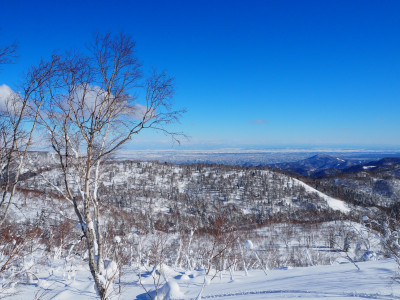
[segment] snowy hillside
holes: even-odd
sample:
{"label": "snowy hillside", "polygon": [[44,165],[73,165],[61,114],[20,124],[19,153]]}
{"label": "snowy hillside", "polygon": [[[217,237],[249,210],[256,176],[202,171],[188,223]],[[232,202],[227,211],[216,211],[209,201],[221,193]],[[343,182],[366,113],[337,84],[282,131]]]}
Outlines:
{"label": "snowy hillside", "polygon": [[[362,209],[325,195],[297,179],[266,169],[237,167],[218,165],[182,165],[162,164],[154,162],[142,162],[125,161],[105,164],[102,168],[102,182],[99,187],[100,197],[103,204],[119,207],[128,212],[142,215],[160,213],[166,215],[177,215],[200,219],[201,223],[208,223],[208,218],[218,213],[223,213],[229,211],[229,215],[236,220],[237,225],[246,226],[257,226],[273,220],[280,221],[289,217],[301,222],[314,221],[338,220],[346,217],[352,208],[351,218],[355,220],[362,218]],[[20,185],[26,189],[36,191],[45,191],[59,197],[62,186],[62,180],[61,173],[57,168],[49,171],[43,170],[38,174],[24,180]],[[76,189],[79,185],[79,178],[71,177],[71,183]],[[162,223],[161,227],[171,226],[170,231],[176,224],[173,219],[171,224]],[[52,185],[48,185],[51,178]],[[79,195],[78,189],[74,192]]]}
{"label": "snowy hillside", "polygon": [[[389,299],[400,295],[397,285],[392,278],[396,276],[397,262],[387,258],[398,258],[398,236],[395,225],[389,220],[379,219],[380,209],[376,208],[376,219],[371,218],[373,210],[358,206],[327,195],[299,180],[268,169],[235,167],[219,165],[178,165],[131,161],[112,161],[101,165],[101,181],[96,187],[99,193],[101,216],[100,221],[105,262],[103,279],[107,284],[107,296],[117,299],[144,299],[148,298],[169,299],[195,299],[201,291],[202,298],[237,299],[266,299],[302,297],[308,299],[329,298],[368,298]],[[9,218],[0,235],[0,264],[5,267],[1,273],[1,294],[16,299],[74,299],[96,299],[93,279],[88,267],[88,250],[81,228],[88,225],[79,222],[71,202],[62,195],[66,193],[60,170],[54,167],[51,157],[45,157],[45,162],[37,166],[39,158],[30,160],[27,168],[33,171],[23,174]],[[81,178],[72,175],[69,179],[79,206]]]}

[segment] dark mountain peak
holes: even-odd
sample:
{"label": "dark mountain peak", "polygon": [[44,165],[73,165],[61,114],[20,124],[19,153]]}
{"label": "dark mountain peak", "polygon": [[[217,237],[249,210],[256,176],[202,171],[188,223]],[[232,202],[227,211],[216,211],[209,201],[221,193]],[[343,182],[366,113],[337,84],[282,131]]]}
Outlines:
{"label": "dark mountain peak", "polygon": [[303,160],[306,161],[316,161],[333,162],[331,163],[340,162],[344,162],[344,160],[325,154],[318,154]]}
{"label": "dark mountain peak", "polygon": [[306,176],[321,176],[325,175],[326,170],[333,170],[337,171],[351,166],[357,163],[354,161],[335,157],[325,154],[318,154],[305,159],[294,162],[277,164],[273,166],[278,168],[289,172],[296,173]]}
{"label": "dark mountain peak", "polygon": [[376,165],[393,165],[400,164],[400,157],[387,157],[382,159],[381,159],[375,162]]}
{"label": "dark mountain peak", "polygon": [[340,165],[345,164],[349,161],[347,160],[341,159],[339,158],[324,154],[318,154],[301,161],[296,162],[299,164],[307,164],[307,165],[311,164],[315,166],[316,167],[322,167],[326,165]]}
{"label": "dark mountain peak", "polygon": [[335,159],[335,158],[329,155],[325,154],[317,154],[308,158],[309,159],[315,159],[326,158]]}

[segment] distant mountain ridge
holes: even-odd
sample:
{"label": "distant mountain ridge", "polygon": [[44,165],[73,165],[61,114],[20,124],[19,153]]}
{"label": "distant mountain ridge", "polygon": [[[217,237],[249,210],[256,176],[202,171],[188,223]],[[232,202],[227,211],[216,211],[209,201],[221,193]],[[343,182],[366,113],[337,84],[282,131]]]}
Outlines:
{"label": "distant mountain ridge", "polygon": [[303,160],[301,160],[294,162],[288,162],[268,165],[271,167],[292,173],[296,173],[305,176],[317,177],[329,175],[334,174],[340,172],[345,169],[352,167],[357,166],[364,162],[360,160],[355,160],[343,159],[324,154],[318,154]]}
{"label": "distant mountain ridge", "polygon": [[370,171],[380,171],[378,172],[388,171],[400,164],[400,157],[387,157],[376,161],[372,161],[350,167],[345,170],[347,172],[356,172],[365,170]]}
{"label": "distant mountain ridge", "polygon": [[318,154],[306,159],[293,162],[287,162],[274,164],[270,164],[269,167],[295,174],[297,174],[308,177],[324,177],[346,173],[365,171],[376,172],[392,171],[393,175],[400,177],[400,172],[397,171],[400,167],[400,157],[388,157],[373,161],[368,161],[344,159],[322,154]]}

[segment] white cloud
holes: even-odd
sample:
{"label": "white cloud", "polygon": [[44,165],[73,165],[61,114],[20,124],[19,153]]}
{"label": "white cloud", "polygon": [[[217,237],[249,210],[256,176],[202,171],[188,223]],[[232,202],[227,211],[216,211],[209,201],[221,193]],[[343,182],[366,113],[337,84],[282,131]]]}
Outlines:
{"label": "white cloud", "polygon": [[134,104],[131,109],[130,116],[133,120],[140,120],[143,118],[147,111],[147,107],[143,105],[139,104]]}
{"label": "white cloud", "polygon": [[22,104],[21,99],[10,87],[4,84],[0,86],[0,112],[4,112],[8,111],[11,112],[16,113],[22,108]]}
{"label": "white cloud", "polygon": [[4,84],[2,85],[0,85],[0,111],[5,111],[7,107],[7,103],[10,98],[14,93],[10,87]]}
{"label": "white cloud", "polygon": [[[106,91],[98,86],[90,86],[85,90],[82,88],[77,88],[75,94],[75,98],[76,104],[80,103],[80,106],[84,96],[84,110],[90,113],[105,108],[101,104],[105,99],[106,95]],[[137,103],[133,105],[129,105],[124,101],[120,103],[120,104],[124,114],[131,120],[141,120],[147,112],[147,106],[143,105]],[[110,98],[112,99],[115,95],[111,95]]]}
{"label": "white cloud", "polygon": [[[85,89],[81,88],[83,87],[78,87],[75,92],[74,101],[76,105],[75,110],[83,104],[85,110],[89,112],[93,112],[94,110],[98,109],[98,105],[103,101],[106,93],[104,90],[97,86],[90,87],[90,86]],[[83,103],[81,102],[84,101]]]}

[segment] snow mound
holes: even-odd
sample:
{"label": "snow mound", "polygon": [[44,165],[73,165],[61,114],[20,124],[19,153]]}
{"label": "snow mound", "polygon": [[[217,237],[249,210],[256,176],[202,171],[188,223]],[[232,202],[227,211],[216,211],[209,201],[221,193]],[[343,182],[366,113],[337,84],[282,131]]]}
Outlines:
{"label": "snow mound", "polygon": [[177,282],[172,280],[169,280],[159,291],[158,295],[160,299],[168,300],[183,299],[185,298],[185,294],[181,291],[179,286]]}
{"label": "snow mound", "polygon": [[161,270],[165,280],[169,280],[169,278],[173,278],[179,275],[179,273],[172,268],[165,264],[162,264],[162,266]]}
{"label": "snow mound", "polygon": [[190,280],[190,278],[187,274],[183,274],[180,276],[180,280],[186,281]]}
{"label": "snow mound", "polygon": [[247,240],[244,242],[244,246],[249,249],[252,250],[254,249],[254,246],[251,240]]}

